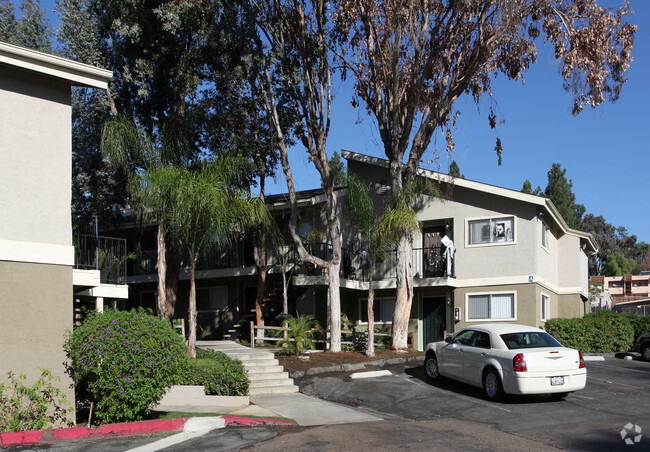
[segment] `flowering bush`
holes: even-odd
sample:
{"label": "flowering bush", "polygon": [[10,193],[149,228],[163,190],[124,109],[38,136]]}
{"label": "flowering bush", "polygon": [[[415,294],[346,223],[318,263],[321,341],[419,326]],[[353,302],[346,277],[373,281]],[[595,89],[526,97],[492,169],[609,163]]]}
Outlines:
{"label": "flowering bush", "polygon": [[599,311],[594,313],[586,315],[582,318],[559,318],[547,320],[544,329],[566,347],[574,348],[586,353],[628,352],[632,347],[634,336],[634,330],[628,316],[609,311]]}
{"label": "flowering bush", "polygon": [[64,347],[70,361],[69,368],[74,378],[78,404],[93,404],[93,413],[101,423],[122,422],[142,419],[161,398],[169,387],[176,382],[179,372],[185,367],[186,349],[181,337],[172,328],[170,324],[141,310],[127,311],[107,310],[102,313],[91,312],[82,325],[69,334]]}

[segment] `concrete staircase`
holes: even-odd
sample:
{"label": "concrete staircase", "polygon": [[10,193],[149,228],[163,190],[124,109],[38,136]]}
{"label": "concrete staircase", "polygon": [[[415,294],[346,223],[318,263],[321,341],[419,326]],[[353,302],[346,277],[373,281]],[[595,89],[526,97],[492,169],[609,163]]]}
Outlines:
{"label": "concrete staircase", "polygon": [[251,349],[235,342],[234,341],[197,341],[195,345],[199,348],[213,350],[221,352],[234,359],[240,360],[243,364],[247,371],[250,382],[249,395],[288,393],[293,393],[298,392],[298,388],[288,374],[279,363],[272,351],[261,349]]}

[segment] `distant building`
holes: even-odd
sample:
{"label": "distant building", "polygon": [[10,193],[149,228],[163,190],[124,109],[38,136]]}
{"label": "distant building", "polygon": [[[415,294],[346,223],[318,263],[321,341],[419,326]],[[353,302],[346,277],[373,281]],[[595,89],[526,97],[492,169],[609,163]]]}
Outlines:
{"label": "distant building", "polygon": [[[644,316],[643,309],[644,301],[650,300],[650,272],[643,272],[639,275],[628,275],[608,277],[606,276],[595,276],[590,278],[590,290],[592,286],[602,293],[602,297],[597,297],[599,300],[605,297],[609,297],[611,306],[609,309],[621,312],[637,312]],[[650,309],[646,308],[646,312],[650,313]],[[636,308],[637,304],[642,308]]]}

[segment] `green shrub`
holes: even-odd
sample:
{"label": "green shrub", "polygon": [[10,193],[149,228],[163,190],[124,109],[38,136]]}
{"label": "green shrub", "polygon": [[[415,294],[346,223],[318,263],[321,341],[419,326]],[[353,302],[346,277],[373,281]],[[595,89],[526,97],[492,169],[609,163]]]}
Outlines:
{"label": "green shrub", "polygon": [[78,404],[82,406],[93,403],[93,413],[100,422],[104,423],[140,420],[149,414],[151,409],[177,380],[186,360],[186,348],[181,337],[172,328],[170,324],[139,309],[130,311],[106,310],[102,313],[91,312],[82,325],[69,334],[64,347],[69,359],[70,370],[74,378]]}
{"label": "green shrub", "polygon": [[68,410],[63,406],[66,402],[65,394],[52,383],[60,381],[59,377],[54,377],[49,370],[43,369],[41,375],[32,386],[25,386],[27,378],[24,374],[17,376],[11,372],[7,372],[8,384],[0,383],[0,432],[7,432],[31,430],[37,430],[56,427],[68,422]]}
{"label": "green shrub", "polygon": [[650,315],[646,316],[641,316],[632,313],[628,313],[624,314],[629,320],[634,330],[634,339],[638,338],[641,335],[650,332]]}
{"label": "green shrub", "polygon": [[575,318],[569,319],[563,318],[549,319],[545,325],[545,330],[566,347],[574,348],[586,353],[628,352],[631,348],[634,338],[634,330],[628,317],[624,315],[609,311],[598,311],[598,312],[586,315],[582,318]]}
{"label": "green shrub", "polygon": [[204,385],[206,395],[233,396],[242,396],[248,394],[249,382],[244,366],[239,360],[234,360],[221,352],[217,352],[197,349],[196,359],[188,359],[180,375],[179,384],[190,385]]}

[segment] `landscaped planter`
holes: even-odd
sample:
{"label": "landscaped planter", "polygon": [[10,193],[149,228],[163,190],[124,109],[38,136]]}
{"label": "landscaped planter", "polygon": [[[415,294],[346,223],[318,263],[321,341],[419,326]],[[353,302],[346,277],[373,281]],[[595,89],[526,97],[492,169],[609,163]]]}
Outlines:
{"label": "landscaped planter", "polygon": [[174,411],[182,409],[180,408],[190,406],[195,408],[208,409],[213,408],[217,410],[220,408],[226,408],[230,409],[238,407],[248,406],[250,401],[248,396],[219,396],[205,395],[204,386],[176,385],[171,387],[163,397],[159,403],[154,409],[156,411]]}

